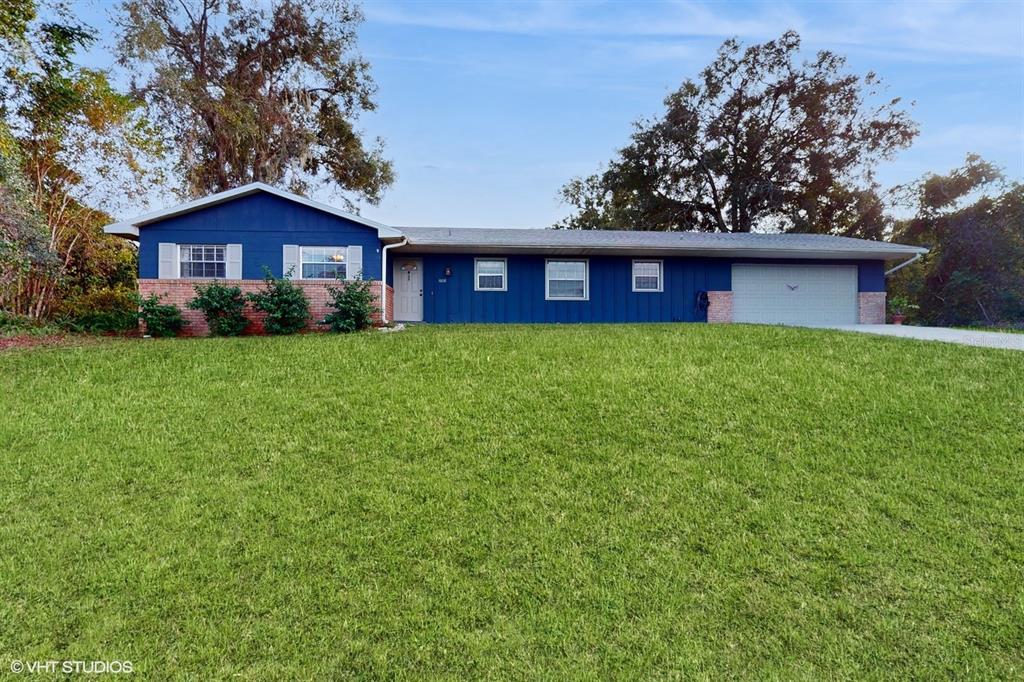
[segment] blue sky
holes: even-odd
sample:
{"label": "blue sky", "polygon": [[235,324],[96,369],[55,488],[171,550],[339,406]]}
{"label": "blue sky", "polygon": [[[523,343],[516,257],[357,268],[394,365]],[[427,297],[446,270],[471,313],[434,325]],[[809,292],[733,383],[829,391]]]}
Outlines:
{"label": "blue sky", "polygon": [[[914,146],[877,170],[884,186],[910,181],[929,171],[944,172],[960,164],[967,152],[976,152],[999,165],[1013,178],[1024,179],[1024,4],[1017,2],[843,3],[675,2],[373,2],[362,4],[367,19],[360,31],[360,45],[379,87],[378,110],[360,121],[366,133],[383,137],[399,178],[379,206],[363,206],[362,214],[389,224],[500,227],[546,227],[570,211],[558,201],[558,188],[572,176],[591,173],[627,141],[634,119],[660,113],[663,97],[709,62],[722,40],[735,35],[746,42],[764,41],[792,27],[801,33],[805,50],[829,49],[848,56],[850,69],[862,74],[871,69],[882,76],[891,94],[916,103],[910,111],[922,130]],[[94,65],[109,65],[112,39],[107,15],[115,4],[101,0],[79,0],[75,4],[82,18],[101,30],[107,42],[89,56]],[[171,198],[154,192],[151,206],[170,204]]]}

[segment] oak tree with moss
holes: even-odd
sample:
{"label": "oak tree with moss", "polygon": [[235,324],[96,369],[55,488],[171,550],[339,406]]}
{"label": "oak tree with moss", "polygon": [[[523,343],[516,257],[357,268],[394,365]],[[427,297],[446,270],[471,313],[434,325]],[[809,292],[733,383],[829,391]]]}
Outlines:
{"label": "oak tree with moss", "polygon": [[360,9],[344,0],[325,0],[315,3],[284,0],[267,5],[229,0],[124,0],[115,21],[119,26],[119,62],[134,72],[136,93],[147,101],[152,116],[165,128],[177,154],[176,163],[185,196],[200,196],[258,180],[307,194],[315,185],[328,184],[354,197],[376,204],[394,178],[391,163],[384,158],[381,140],[366,141],[355,125],[360,113],[375,109],[375,89],[368,63],[358,54],[356,29],[362,20]]}

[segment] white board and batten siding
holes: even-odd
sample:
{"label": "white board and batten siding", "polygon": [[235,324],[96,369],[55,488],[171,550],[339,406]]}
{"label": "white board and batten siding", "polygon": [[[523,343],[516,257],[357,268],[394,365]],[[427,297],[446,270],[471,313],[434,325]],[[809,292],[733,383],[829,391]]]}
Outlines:
{"label": "white board and batten siding", "polygon": [[[179,244],[162,242],[158,244],[158,279],[180,279],[180,253]],[[225,279],[236,280],[242,279],[242,244],[225,244]]]}
{"label": "white board and batten siding", "polygon": [[732,268],[733,322],[811,326],[851,325],[858,322],[858,274],[856,265],[781,265],[735,264]]}

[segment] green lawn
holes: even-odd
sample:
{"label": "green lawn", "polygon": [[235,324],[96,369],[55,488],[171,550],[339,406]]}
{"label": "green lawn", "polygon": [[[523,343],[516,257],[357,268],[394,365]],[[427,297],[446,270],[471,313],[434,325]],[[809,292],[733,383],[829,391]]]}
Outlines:
{"label": "green lawn", "polygon": [[734,326],[421,327],[394,334],[191,340],[129,340],[0,354],[0,671],[12,660],[130,660],[142,679],[171,677],[264,679],[327,678],[908,678],[1024,676],[1024,353],[833,332]]}

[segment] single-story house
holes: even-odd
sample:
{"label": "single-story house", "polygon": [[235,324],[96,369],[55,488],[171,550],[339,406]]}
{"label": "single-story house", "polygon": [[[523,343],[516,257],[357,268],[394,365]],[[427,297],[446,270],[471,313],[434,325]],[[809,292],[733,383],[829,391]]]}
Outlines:
{"label": "single-story house", "polygon": [[[250,291],[261,287],[264,267],[277,276],[292,276],[307,292],[314,317],[325,312],[326,287],[338,279],[367,278],[382,310],[381,320],[430,323],[739,322],[816,325],[875,324],[885,322],[887,263],[907,264],[927,251],[921,247],[825,235],[392,227],[258,182],[105,227],[105,231],[138,241],[140,294],[160,294],[183,309],[197,283],[218,279]],[[186,311],[198,332],[204,327],[198,313]]]}

